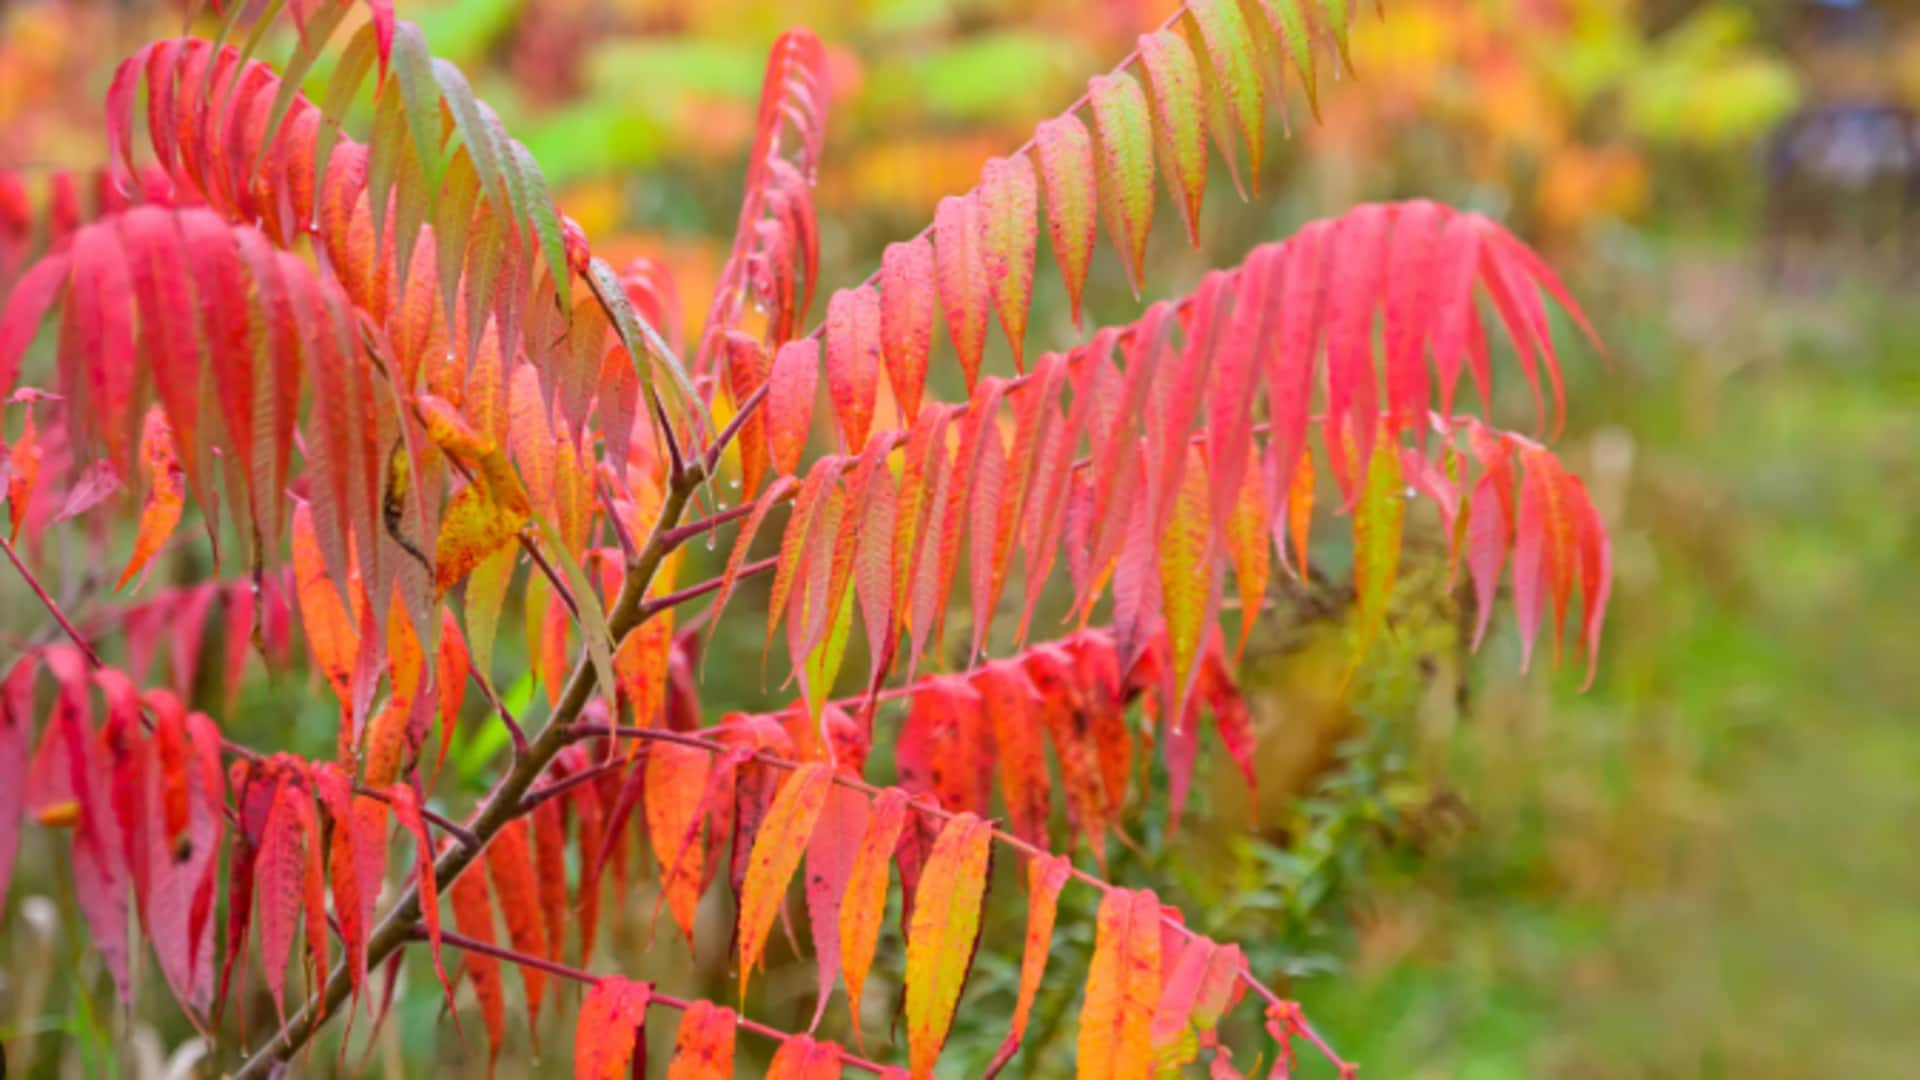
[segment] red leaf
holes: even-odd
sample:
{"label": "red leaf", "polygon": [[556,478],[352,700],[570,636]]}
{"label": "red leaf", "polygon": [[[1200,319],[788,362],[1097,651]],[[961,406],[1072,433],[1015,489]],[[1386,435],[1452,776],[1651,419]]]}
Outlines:
{"label": "red leaf", "polygon": [[82,227],[73,237],[71,248],[73,286],[61,328],[61,370],[70,381],[66,393],[70,406],[83,409],[89,433],[103,444],[107,459],[124,475],[131,463],[130,445],[133,431],[134,359],[132,285],[125,253],[112,224],[98,223]]}
{"label": "red leaf", "polygon": [[797,471],[810,427],[820,364],[819,343],[811,338],[803,338],[783,344],[775,354],[768,383],[766,426],[769,452],[775,471],[790,476]]}
{"label": "red leaf", "polygon": [[1022,667],[1011,661],[1001,661],[981,667],[970,679],[982,697],[993,740],[1003,800],[1006,805],[1010,829],[1018,837],[1039,846],[1046,845],[1050,803],[1049,779],[1043,750],[1038,693]]}
{"label": "red leaf", "polygon": [[974,194],[943,197],[937,205],[934,226],[935,260],[938,289],[952,341],[970,394],[977,382],[984,349],[990,287],[986,257],[982,248],[983,216]]}
{"label": "red leaf", "polygon": [[796,483],[790,475],[780,475],[756,500],[747,518],[738,530],[723,573],[721,585],[710,608],[708,636],[710,641],[735,586],[740,572],[751,549],[753,541],[771,508],[784,499]]}
{"label": "red leaf", "polygon": [[978,659],[987,644],[997,600],[995,560],[1001,515],[1014,515],[1016,508],[1005,505],[1004,490],[1008,464],[996,417],[985,417],[980,420],[974,455],[968,465],[972,483],[969,511],[970,594],[973,614],[972,644],[968,655],[970,663]]}
{"label": "red leaf", "polygon": [[[352,782],[334,763],[323,763],[308,771],[308,776],[332,823],[327,869],[332,888],[335,916],[339,929],[350,979],[353,1003],[356,1008],[366,977],[366,951],[371,903],[362,904],[356,832],[360,820],[353,807]],[[384,820],[377,825],[384,832]]]}
{"label": "red leaf", "polygon": [[906,242],[889,244],[883,253],[879,281],[881,292],[881,332],[887,376],[904,424],[911,424],[919,415],[933,331],[934,299],[937,291],[933,247],[924,236]]}
{"label": "red leaf", "polygon": [[1104,837],[1109,824],[1106,793],[1097,748],[1092,739],[1093,706],[1078,680],[1075,660],[1056,644],[1030,650],[1023,665],[1039,694],[1044,724],[1059,764],[1069,817],[1085,837],[1097,861],[1104,863]]}
{"label": "red leaf", "polygon": [[968,811],[985,814],[994,755],[979,693],[958,677],[940,676],[916,684],[907,720],[896,747],[896,760],[901,786],[912,792],[931,792],[943,808],[951,812]]}
{"label": "red leaf", "polygon": [[[731,401],[736,409],[768,381],[770,370],[770,361],[761,343],[736,331],[727,333],[723,338],[726,355],[726,373]],[[769,447],[766,434],[767,412],[757,408],[742,424],[736,442],[740,458],[742,491],[751,493],[760,491],[768,461]]]}
{"label": "red leaf", "polygon": [[867,481],[855,555],[854,586],[868,642],[870,660],[867,687],[877,690],[891,666],[898,637],[895,600],[897,510],[899,499],[891,473],[881,469]]}
{"label": "red leaf", "polygon": [[1367,203],[1339,219],[1334,228],[1327,272],[1333,285],[1326,294],[1328,431],[1351,431],[1355,446],[1350,460],[1338,453],[1331,455],[1334,474],[1342,480],[1349,503],[1355,496],[1352,482],[1371,459],[1378,413],[1373,342],[1375,310],[1378,305],[1389,221],[1384,206]]}
{"label": "red leaf", "polygon": [[32,342],[41,319],[68,281],[71,259],[65,253],[57,252],[45,257],[11,283],[4,308],[0,308],[0,398],[11,394],[20,369],[21,357]]}
{"label": "red leaf", "polygon": [[0,911],[4,909],[18,848],[20,823],[26,807],[28,752],[33,704],[33,681],[37,664],[24,660],[16,663],[0,686]]}
{"label": "red leaf", "polygon": [[[268,989],[284,1023],[284,992],[288,954],[299,917],[303,888],[306,835],[302,827],[301,802],[307,797],[296,782],[277,784],[255,865],[254,893],[258,896],[261,955]],[[305,813],[312,815],[309,803]]]}
{"label": "red leaf", "polygon": [[826,375],[836,419],[849,452],[865,445],[873,417],[881,359],[881,311],[879,295],[869,287],[837,291],[829,301],[825,332]]}
{"label": "red leaf", "polygon": [[1422,432],[1431,399],[1425,347],[1437,312],[1439,243],[1446,225],[1446,209],[1428,200],[1413,200],[1400,205],[1395,216],[1384,285],[1386,376],[1390,430]]}
{"label": "red leaf", "polygon": [[636,1061],[636,1040],[644,1038],[645,1018],[652,991],[651,983],[634,982],[618,975],[604,977],[592,985],[582,1001],[575,1028],[574,1073],[576,1080],[624,1080],[633,1068],[645,1068],[644,1059]]}

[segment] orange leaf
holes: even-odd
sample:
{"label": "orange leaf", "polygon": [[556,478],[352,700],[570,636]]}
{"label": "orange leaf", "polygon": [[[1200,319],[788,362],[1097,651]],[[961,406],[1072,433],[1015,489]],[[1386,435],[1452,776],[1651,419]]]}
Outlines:
{"label": "orange leaf", "polygon": [[576,1026],[574,1053],[574,1075],[577,1080],[625,1080],[635,1063],[636,1038],[643,1030],[652,988],[650,983],[634,982],[618,975],[602,978],[590,988],[581,1004]]}
{"label": "orange leaf", "polygon": [[[467,952],[463,958],[463,964],[475,990],[489,1038],[489,1063],[497,1060],[504,1036],[505,1012],[504,990],[499,959],[477,952]],[[450,892],[456,923],[461,934],[489,944],[496,940],[491,898],[484,875],[471,867],[454,880]]]}
{"label": "orange leaf", "polygon": [[672,1060],[667,1073],[667,1080],[732,1080],[737,1018],[733,1010],[705,1001],[695,1001],[687,1009],[680,1023]]}
{"label": "orange leaf", "polygon": [[992,828],[978,817],[965,812],[951,819],[938,835],[915,890],[913,912],[908,933],[905,987],[905,1005],[912,1075],[919,1080],[929,1077],[946,1037],[972,961],[986,883]]}
{"label": "orange leaf", "polygon": [[181,516],[184,496],[184,474],[176,455],[171,431],[160,405],[156,404],[149,409],[144,422],[140,446],[140,457],[148,482],[148,492],[141,514],[132,556],[115,586],[116,591],[125,587],[159,550],[174,531]]}
{"label": "orange leaf", "polygon": [[861,1030],[861,996],[876,948],[885,911],[891,862],[904,822],[908,795],[899,788],[888,788],[875,800],[844,891],[839,917],[841,960],[847,986],[856,1045],[864,1046]]}
{"label": "orange leaf", "polygon": [[1159,902],[1150,890],[1111,890],[1105,895],[1098,916],[1095,949],[1088,975],[1077,1046],[1079,1078],[1145,1078],[1152,1072],[1151,1025],[1160,990],[1161,912]]}
{"label": "orange leaf", "polygon": [[780,787],[754,841],[740,901],[738,934],[740,945],[740,995],[744,1002],[749,975],[760,964],[769,932],[823,808],[832,781],[830,767],[823,762],[811,762],[798,768]]}
{"label": "orange leaf", "polygon": [[448,1008],[453,1008],[453,990],[442,962],[441,949],[441,924],[432,846],[421,815],[416,795],[411,788],[403,784],[396,784],[388,789],[391,808],[402,827],[412,834],[415,844],[419,905],[427,932],[436,973],[445,992]]}
{"label": "orange leaf", "polygon": [[[504,825],[485,849],[488,875],[499,897],[510,940],[516,951],[535,957],[547,955],[548,950],[526,818],[520,817]],[[532,966],[518,965],[526,991],[530,1027],[537,1017],[543,996],[545,974]]]}
{"label": "orange leaf", "polygon": [[765,1080],[838,1080],[842,1073],[840,1048],[831,1042],[819,1041],[805,1035],[793,1035],[784,1042],[768,1067]]}
{"label": "orange leaf", "polygon": [[697,838],[701,805],[712,763],[706,750],[659,741],[649,746],[645,763],[645,817],[652,850],[664,870],[662,889],[677,924],[691,942],[695,915],[704,876],[704,847],[689,838]]}
{"label": "orange leaf", "polygon": [[340,599],[339,593],[328,579],[309,504],[296,502],[292,523],[292,543],[295,577],[301,618],[315,662],[343,703],[350,701],[350,681],[359,646],[355,622]]}
{"label": "orange leaf", "polygon": [[8,450],[9,473],[6,483],[10,519],[9,540],[17,543],[20,530],[26,519],[38,481],[43,452],[38,444],[37,431],[30,407],[24,421],[21,435]]}
{"label": "orange leaf", "polygon": [[1050,954],[1059,893],[1071,872],[1071,862],[1064,854],[1030,859],[1028,863],[1028,915],[1017,1002],[1009,1033],[985,1073],[988,1079],[997,1074],[1019,1049]]}
{"label": "orange leaf", "polygon": [[1239,634],[1234,656],[1235,665],[1239,663],[1264,602],[1271,575],[1271,559],[1266,532],[1269,518],[1265,482],[1256,469],[1243,469],[1240,489],[1233,510],[1228,519],[1225,540],[1227,554],[1233,566],[1241,609]]}

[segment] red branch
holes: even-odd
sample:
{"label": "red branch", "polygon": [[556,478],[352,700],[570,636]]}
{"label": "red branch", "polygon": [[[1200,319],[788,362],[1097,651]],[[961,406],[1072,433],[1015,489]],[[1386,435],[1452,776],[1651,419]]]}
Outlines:
{"label": "red branch", "polygon": [[[662,596],[652,598],[642,603],[642,612],[648,615],[686,603],[716,591],[725,583],[725,577],[715,577]],[[779,561],[778,555],[743,565],[735,575],[735,580],[752,577],[773,570]]]}
{"label": "red branch", "polygon": [[[735,749],[701,736],[664,729],[577,723],[568,730],[571,739],[606,736],[668,742],[723,755]],[[1270,1008],[1280,1008],[1296,1018],[1290,1022],[1346,1077],[1355,1067],[1343,1059],[1331,1047],[1284,998],[1244,968],[1238,973],[1242,982]],[[1051,858],[1056,854],[1001,829],[989,822],[994,840],[1033,859]],[[834,784],[862,793],[870,799],[878,797],[883,790],[865,781],[836,771],[830,775]],[[1070,877],[1105,894],[1120,887],[1068,862]],[[771,767],[790,771],[800,768],[800,763],[762,751],[753,751],[750,759]],[[945,823],[960,815],[914,799],[908,805],[923,814]],[[1171,916],[1162,915],[1162,922],[1192,942],[1203,936]]]}
{"label": "red branch", "polygon": [[[585,970],[443,929],[440,933],[441,943],[466,951],[484,955],[589,986],[600,983],[601,977]],[[739,1028],[778,1042],[786,1042],[793,1034],[737,1014],[736,1023]],[[836,1044],[843,1066],[878,1076],[885,1072],[884,1067],[875,1062],[851,1053]],[[689,1000],[650,989],[648,1003],[683,1013],[695,1003]],[[429,937],[424,927],[415,927],[409,935],[415,941],[425,941]]]}
{"label": "red branch", "polygon": [[97,669],[104,666],[99,656],[78,629],[67,617],[55,601],[21,559],[11,542],[4,536],[0,536],[0,546],[30,589],[92,666]]}

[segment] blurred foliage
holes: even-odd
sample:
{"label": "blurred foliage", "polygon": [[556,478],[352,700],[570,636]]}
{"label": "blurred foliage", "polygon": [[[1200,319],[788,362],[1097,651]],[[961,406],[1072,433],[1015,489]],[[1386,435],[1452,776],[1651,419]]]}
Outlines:
{"label": "blurred foliage", "polygon": [[[1199,256],[1161,225],[1149,284],[1157,294],[1355,199],[1426,193],[1500,214],[1550,249],[1613,346],[1608,368],[1587,354],[1568,365],[1586,429],[1567,452],[1615,530],[1619,579],[1598,684],[1579,696],[1566,678],[1513,678],[1515,648],[1498,631],[1479,657],[1465,656],[1440,542],[1429,534],[1402,583],[1376,674],[1349,688],[1343,552],[1263,619],[1244,677],[1256,701],[1262,788],[1251,796],[1219,755],[1204,753],[1193,803],[1176,833],[1159,798],[1137,808],[1110,868],[1116,881],[1151,882],[1300,997],[1333,1042],[1372,1076],[1906,1076],[1920,1048],[1920,868],[1909,829],[1920,816],[1920,677],[1911,661],[1920,567],[1920,323],[1886,280],[1852,275],[1815,293],[1787,291],[1760,272],[1761,140],[1802,102],[1863,93],[1920,106],[1920,21],[1890,3],[1879,35],[1833,41],[1803,3],[1720,0],[1396,0],[1354,31],[1357,76],[1322,89],[1323,123],[1290,102],[1291,141],[1274,157],[1257,204],[1210,203]],[[785,24],[809,21],[833,49],[834,113],[820,184],[825,285],[864,277],[883,243],[919,229],[939,196],[970,186],[983,159],[1017,145],[1172,8],[1167,0],[836,0],[401,0],[439,54],[460,63],[560,185],[562,203],[614,261],[646,251],[675,268],[689,325],[697,325],[732,226],[765,47]],[[139,42],[179,25],[167,5],[14,2],[0,13],[0,164],[71,168],[101,159],[98,103],[112,64]],[[65,1056],[75,1074],[150,1074],[188,1031],[136,1034],[142,1063],[101,1059],[125,1022],[70,986],[99,985],[57,874],[16,888],[54,897],[17,906],[0,972],[0,1033],[19,1068]],[[653,886],[633,883],[602,962],[662,976],[666,987],[716,993],[728,976],[723,933],[697,954],[649,925]],[[390,1072],[479,1073],[485,1056],[446,1029],[429,977],[414,964],[375,1059]],[[320,754],[331,738],[333,711],[312,687],[284,678],[250,684],[230,718],[237,733]],[[984,951],[948,1057],[963,1076],[999,1044],[1019,961]],[[756,677],[761,628],[738,618],[709,646],[710,714],[782,700]],[[1023,1062],[1036,1076],[1064,1071],[1080,983],[1057,977],[1042,995]],[[774,1024],[806,1026],[814,975],[779,946],[754,1010]],[[1067,891],[1053,963],[1083,970],[1093,928],[1089,894]],[[505,738],[496,725],[475,724],[448,764],[462,788],[478,788]],[[1020,891],[1002,867],[986,932],[1017,941],[1024,916]],[[1138,312],[1119,275],[1095,276],[1089,306],[1103,320]],[[1041,276],[1034,325],[1072,341],[1058,287]],[[74,551],[59,588],[67,597],[100,591],[84,552]],[[685,579],[702,578],[725,553],[694,551]],[[50,849],[30,832],[22,866],[46,866]],[[8,608],[0,631],[30,633],[33,613]],[[503,664],[525,644],[503,637]]]}

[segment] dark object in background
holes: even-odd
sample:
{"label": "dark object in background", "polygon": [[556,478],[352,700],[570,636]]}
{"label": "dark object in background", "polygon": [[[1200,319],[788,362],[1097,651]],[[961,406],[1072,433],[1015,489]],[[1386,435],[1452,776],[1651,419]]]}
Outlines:
{"label": "dark object in background", "polygon": [[1920,244],[1920,150],[1920,116],[1896,103],[1883,101],[1825,104],[1798,111],[1776,128],[1769,141],[1766,165],[1768,269],[1776,279],[1793,276],[1802,257],[1823,265],[1833,256],[1858,259],[1870,265],[1891,259],[1900,272],[1914,271]]}
{"label": "dark object in background", "polygon": [[1802,282],[1848,269],[1889,269],[1900,275],[1920,268],[1920,117],[1893,97],[1879,71],[1889,28],[1870,0],[1810,0],[1803,9],[1803,59],[1811,91],[1820,98],[1787,118],[1771,134],[1765,152],[1766,217],[1765,236],[1769,274],[1777,281]]}

